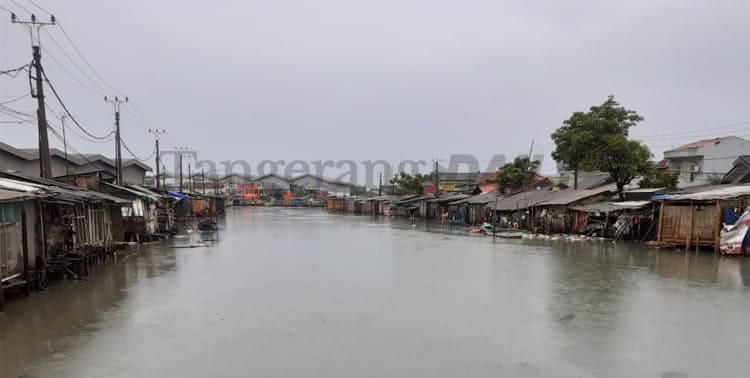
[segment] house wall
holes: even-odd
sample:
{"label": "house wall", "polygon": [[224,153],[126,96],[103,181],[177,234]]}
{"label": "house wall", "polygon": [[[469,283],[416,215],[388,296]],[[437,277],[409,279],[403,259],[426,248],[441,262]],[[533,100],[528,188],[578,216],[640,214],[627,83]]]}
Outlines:
{"label": "house wall", "polygon": [[123,167],[122,177],[124,184],[131,184],[140,185],[144,184],[145,180],[145,175],[146,171],[140,167],[135,165],[130,165],[132,166]]}
{"label": "house wall", "polygon": [[684,202],[676,203],[664,203],[661,209],[659,225],[659,241],[679,244],[684,245],[690,244],[709,245],[714,246],[721,223],[720,217],[722,209],[714,202],[699,202],[692,204]]}
{"label": "house wall", "polygon": [[[39,177],[40,171],[40,164],[38,159],[31,160],[21,159],[14,155],[0,149],[0,168],[16,171],[33,177]],[[52,154],[50,161],[52,170],[52,176],[61,176],[65,174],[65,159]],[[70,162],[69,165],[72,168],[77,168],[76,164]]]}
{"label": "house wall", "polygon": [[[750,155],[750,141],[742,138],[734,137],[727,137],[720,140],[718,144],[708,144],[697,149],[693,152],[689,150],[670,153],[665,153],[665,158],[669,161],[670,171],[680,173],[679,180],[679,187],[685,187],[709,184],[714,177],[721,177],[729,171],[733,167],[733,163],[739,155]],[[698,173],[693,173],[693,166],[698,166]]]}

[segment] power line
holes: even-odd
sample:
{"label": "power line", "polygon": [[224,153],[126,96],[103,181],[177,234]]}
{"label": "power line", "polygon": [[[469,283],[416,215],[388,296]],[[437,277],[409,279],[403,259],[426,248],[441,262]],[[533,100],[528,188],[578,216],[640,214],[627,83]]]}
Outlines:
{"label": "power line", "polygon": [[14,0],[9,0],[10,2],[20,8],[26,12],[30,14],[34,14],[29,9],[23,6]]}
{"label": "power line", "polygon": [[70,144],[66,142],[64,138],[60,135],[58,131],[48,124],[47,127],[51,132],[60,142],[64,143],[67,148],[71,150],[79,157],[88,163],[92,165],[98,170],[103,170],[97,163],[91,160]]}
{"label": "power line", "polygon": [[0,71],[0,75],[7,75],[13,78],[17,77],[20,72],[26,71],[30,68],[30,64],[23,64],[25,65],[12,69],[8,70]]}
{"label": "power line", "polygon": [[87,130],[83,127],[82,127],[71,113],[60,97],[56,90],[48,78],[45,71],[42,68],[42,74],[45,81],[49,86],[53,93],[55,97],[64,110],[68,115],[76,126],[89,136],[95,139],[104,140],[108,138],[114,134],[114,130],[108,134],[102,137],[94,135]]}
{"label": "power line", "polygon": [[1,102],[0,101],[0,105],[10,104],[11,103],[22,100],[23,99],[30,96],[30,92],[29,94],[28,92],[23,95],[19,97],[8,100]]}
{"label": "power line", "polygon": [[48,57],[62,69],[66,73],[83,87],[95,94],[100,96],[104,96],[104,93],[98,91],[92,88],[79,79],[78,77],[71,72],[61,63],[54,56],[48,49],[42,47],[42,49],[45,53],[47,57]]}
{"label": "power line", "polygon": [[736,128],[740,126],[750,126],[750,121],[745,121],[732,124],[719,126],[705,128],[689,130],[685,130],[677,132],[657,134],[648,135],[640,136],[632,136],[635,138],[654,138],[674,136],[678,136],[686,134],[701,133],[710,130],[715,130],[731,128]]}
{"label": "power line", "polygon": [[36,119],[33,121],[23,118],[11,112],[6,111],[2,109],[0,109],[0,113],[1,113],[5,115],[16,119],[26,123],[34,124]]}
{"label": "power line", "polygon": [[52,13],[48,11],[47,10],[40,6],[35,2],[31,0],[26,0],[27,2],[31,4],[35,7],[43,12],[47,13],[48,15],[52,15]]}
{"label": "power line", "polygon": [[[104,92],[107,92],[108,90],[102,86],[95,80],[84,71],[75,61],[65,50],[59,42],[47,31],[43,29],[45,33],[50,39],[58,48],[73,66],[85,77],[92,83]],[[57,63],[62,66],[58,61]]]}
{"label": "power line", "polygon": [[142,162],[145,162],[149,160],[154,156],[156,152],[154,150],[148,157],[144,158],[141,158],[136,155],[129,147],[122,137],[120,140],[121,140],[123,146],[130,154],[133,158]]}
{"label": "power line", "polygon": [[[73,129],[69,128],[67,131],[71,133],[79,138],[84,141],[91,143],[99,143],[97,144],[108,143],[113,140],[113,135],[105,140],[93,140],[82,135],[78,133]],[[56,110],[52,108],[49,104],[45,104],[46,107],[53,115],[58,121],[63,122],[61,117],[57,114]]]}
{"label": "power line", "polygon": [[109,88],[117,94],[122,94],[107,82],[93,67],[70,37],[63,26],[59,21],[58,23],[58,27],[74,49],[94,74],[97,77]]}

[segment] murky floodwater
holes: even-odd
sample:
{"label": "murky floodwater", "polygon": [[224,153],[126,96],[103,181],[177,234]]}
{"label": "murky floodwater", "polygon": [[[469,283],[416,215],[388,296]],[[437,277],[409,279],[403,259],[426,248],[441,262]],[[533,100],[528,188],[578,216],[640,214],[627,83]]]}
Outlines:
{"label": "murky floodwater", "polygon": [[185,238],[139,249],[115,263],[97,267],[88,281],[57,282],[49,291],[10,301],[6,313],[0,316],[0,376],[75,377],[183,377],[192,376],[305,377],[746,377],[750,369],[750,259],[720,258],[709,253],[661,251],[620,243],[499,240],[449,232],[425,232],[425,227],[353,216],[329,215],[320,210],[237,208],[230,210],[216,246],[175,250],[165,246],[192,243]]}

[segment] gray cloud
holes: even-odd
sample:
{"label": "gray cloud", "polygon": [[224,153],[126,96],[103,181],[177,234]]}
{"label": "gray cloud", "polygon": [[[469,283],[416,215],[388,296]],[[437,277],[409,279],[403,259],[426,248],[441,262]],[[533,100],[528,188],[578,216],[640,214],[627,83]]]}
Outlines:
{"label": "gray cloud", "polygon": [[[147,118],[148,125],[167,128],[165,144],[184,145],[199,151],[202,159],[225,160],[386,160],[447,158],[451,153],[468,153],[489,161],[493,155],[526,153],[533,137],[541,152],[550,152],[549,134],[572,112],[602,101],[610,94],[647,118],[632,134],[644,136],[713,127],[749,120],[744,92],[750,83],[745,71],[750,59],[749,24],[742,18],[750,12],[750,3],[735,1],[512,1],[198,1],[158,2],[138,0],[128,2],[74,0],[63,3],[38,1],[55,13],[94,66],[108,81],[131,97]],[[104,135],[112,124],[111,110],[99,96],[81,87],[48,58],[43,59],[49,74],[75,114],[92,130]],[[9,68],[30,60],[28,37],[21,29],[0,21],[0,67]],[[127,112],[123,117],[123,135],[141,156],[151,153],[150,137]],[[35,147],[34,126],[1,125],[3,140],[19,146]],[[0,101],[23,93],[29,86],[23,79],[0,78]],[[659,156],[666,147],[701,138],[698,132],[680,138],[645,139]],[[113,146],[83,142],[73,137],[70,142],[81,151],[109,153]],[[750,135],[750,128],[718,129],[718,134]],[[43,36],[44,45],[61,63],[66,58]],[[18,110],[35,111],[32,100],[14,104]],[[48,29],[59,42],[65,41],[58,30]],[[547,163],[544,171],[554,171],[554,164]],[[3,7],[14,8],[8,1],[0,0]]]}

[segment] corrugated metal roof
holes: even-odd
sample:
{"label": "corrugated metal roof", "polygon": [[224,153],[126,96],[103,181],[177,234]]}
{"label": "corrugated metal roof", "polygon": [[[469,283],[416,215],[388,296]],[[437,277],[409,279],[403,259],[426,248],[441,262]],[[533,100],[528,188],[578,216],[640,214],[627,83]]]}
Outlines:
{"label": "corrugated metal roof", "polygon": [[507,197],[499,197],[496,202],[491,202],[487,203],[487,207],[501,211],[511,211],[523,209],[540,203],[545,201],[552,196],[560,192],[556,192],[548,190],[542,190],[538,191],[531,191],[517,194]]}
{"label": "corrugated metal roof", "polygon": [[21,192],[12,190],[0,189],[0,202],[15,202],[29,198],[37,197],[33,193],[25,192]]}
{"label": "corrugated metal roof", "polygon": [[652,203],[651,201],[634,201],[614,202],[599,202],[585,205],[573,206],[569,209],[586,212],[607,212],[618,211],[628,209],[640,209],[645,207]]}
{"label": "corrugated metal roof", "polygon": [[107,183],[101,183],[103,184],[138,197],[149,200],[154,202],[159,200],[159,198],[137,190],[113,184]]}
{"label": "corrugated metal roof", "polygon": [[489,192],[487,193],[483,193],[476,195],[471,196],[457,201],[452,204],[461,204],[463,203],[477,205],[486,204],[490,202],[494,202],[496,197],[500,195],[498,192]]}
{"label": "corrugated metal roof", "polygon": [[552,193],[557,193],[556,195],[552,196],[543,202],[540,206],[555,206],[568,205],[581,200],[608,192],[615,189],[614,185],[608,185],[596,189],[580,190],[576,190],[568,189]]}
{"label": "corrugated metal roof", "polygon": [[671,200],[675,201],[684,200],[705,200],[728,199],[734,198],[742,196],[750,195],[750,185],[733,185],[729,186],[714,186],[714,189],[707,190],[686,194],[679,194],[654,196],[654,198],[660,200]]}
{"label": "corrugated metal roof", "polygon": [[42,185],[11,179],[4,178],[0,178],[0,188],[12,190],[17,191],[29,192],[42,191],[45,187]]}
{"label": "corrugated metal roof", "polygon": [[429,202],[436,203],[451,202],[459,200],[470,197],[470,195],[460,194],[457,194],[453,195],[438,197],[431,199],[426,202]]}

